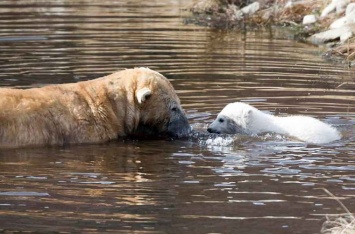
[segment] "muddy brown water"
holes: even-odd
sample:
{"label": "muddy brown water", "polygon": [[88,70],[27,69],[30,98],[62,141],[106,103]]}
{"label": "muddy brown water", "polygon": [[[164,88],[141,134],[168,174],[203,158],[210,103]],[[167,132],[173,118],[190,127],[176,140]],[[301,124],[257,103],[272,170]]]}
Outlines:
{"label": "muddy brown water", "polygon": [[[176,89],[193,127],[203,133],[191,139],[171,141],[162,140],[120,141],[103,144],[81,145],[61,147],[0,150],[0,232],[23,231],[31,232],[132,233],[319,233],[326,215],[345,213],[338,204],[321,189],[326,188],[341,199],[351,211],[355,212],[355,125],[354,71],[343,66],[327,63],[321,59],[318,48],[288,40],[282,31],[226,32],[184,24],[181,9],[190,1],[131,1],[125,0],[117,1],[21,0],[17,1],[3,0],[0,5],[0,86],[30,87],[92,79],[121,69],[144,66],[157,70],[169,78]],[[279,115],[304,114],[318,118],[337,127],[344,136],[342,140],[324,146],[310,145],[270,133],[258,137],[226,136],[218,139],[205,133],[206,127],[226,104],[235,101],[248,102],[263,110]]]}

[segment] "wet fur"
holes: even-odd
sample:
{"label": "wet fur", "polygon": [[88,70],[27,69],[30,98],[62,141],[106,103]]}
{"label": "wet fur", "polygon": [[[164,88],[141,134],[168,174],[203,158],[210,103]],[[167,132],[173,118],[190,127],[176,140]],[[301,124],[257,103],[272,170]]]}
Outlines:
{"label": "wet fur", "polygon": [[245,133],[251,135],[267,132],[272,132],[287,135],[309,143],[320,144],[328,143],[337,140],[341,139],[341,134],[333,127],[314,118],[306,116],[298,116],[278,117],[263,112],[245,103],[236,102],[227,105],[219,114],[214,122],[209,126],[208,131],[214,133],[227,133],[231,134],[240,133]]}
{"label": "wet fur", "polygon": [[[14,89],[4,88],[0,89],[0,147],[13,147],[31,145],[51,145],[71,143],[79,143],[102,142],[126,136],[134,135],[139,126],[151,126],[157,132],[166,132],[168,123],[171,117],[170,112],[171,106],[176,106],[184,116],[179,99],[169,81],[159,73],[146,68],[138,68],[121,71],[104,77],[93,80],[69,84],[53,85],[40,88],[24,89]],[[139,104],[135,95],[138,90],[148,86],[152,91],[152,95],[145,103]]]}

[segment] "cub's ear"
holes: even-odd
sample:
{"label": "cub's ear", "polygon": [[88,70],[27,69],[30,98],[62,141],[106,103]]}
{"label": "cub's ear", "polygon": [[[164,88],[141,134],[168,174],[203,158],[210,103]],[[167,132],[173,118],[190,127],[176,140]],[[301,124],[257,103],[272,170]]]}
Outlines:
{"label": "cub's ear", "polygon": [[244,111],[242,117],[244,123],[244,127],[247,128],[248,126],[252,121],[253,114],[253,110],[249,109],[245,110]]}
{"label": "cub's ear", "polygon": [[143,88],[139,90],[136,93],[136,97],[139,104],[143,103],[144,102],[151,96],[151,90],[148,88]]}
{"label": "cub's ear", "polygon": [[252,109],[247,109],[249,110],[245,110],[243,114],[244,119],[248,120],[249,119],[252,117],[253,111]]}

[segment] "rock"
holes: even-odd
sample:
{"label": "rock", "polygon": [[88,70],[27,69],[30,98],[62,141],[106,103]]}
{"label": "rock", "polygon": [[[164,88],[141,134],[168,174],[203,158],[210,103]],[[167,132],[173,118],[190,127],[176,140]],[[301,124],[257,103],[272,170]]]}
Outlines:
{"label": "rock", "polygon": [[324,8],[321,14],[321,17],[325,17],[327,16],[332,12],[336,10],[336,5],[332,3],[328,4],[330,5],[326,5],[328,6]]}
{"label": "rock", "polygon": [[343,26],[348,25],[354,23],[355,23],[355,11],[350,12],[348,15],[347,15],[336,20],[331,24],[329,28],[332,29],[343,27]]}
{"label": "rock", "polygon": [[342,27],[346,25],[348,21],[347,20],[346,16],[340,18],[335,20],[329,27],[330,29],[334,29]]}
{"label": "rock", "polygon": [[332,2],[325,8],[323,10],[321,14],[321,17],[325,17],[331,13],[331,12],[336,11],[337,14],[340,14],[344,12],[347,7],[347,6],[350,2],[350,0],[332,0]]}
{"label": "rock", "polygon": [[255,2],[253,3],[248,5],[242,8],[241,10],[243,13],[243,14],[247,15],[251,15],[258,11],[260,8],[260,4],[259,2]]}
{"label": "rock", "polygon": [[305,25],[307,24],[311,24],[316,22],[317,20],[317,19],[315,15],[306,15],[305,17],[304,15],[303,22],[301,22]]}
{"label": "rock", "polygon": [[345,16],[346,14],[346,16],[352,13],[355,9],[355,3],[351,3],[347,6],[346,11]]}
{"label": "rock", "polygon": [[287,8],[289,8],[293,6],[293,2],[292,1],[288,1],[285,5],[284,7]]}
{"label": "rock", "polygon": [[315,44],[322,44],[327,42],[336,40],[342,38],[343,40],[349,35],[353,33],[355,28],[354,25],[348,25],[340,28],[332,29],[322,32],[315,34],[309,37],[307,40]]}
{"label": "rock", "polygon": [[336,13],[339,14],[343,13],[345,10],[347,6],[350,2],[350,0],[333,0],[332,2],[336,7]]}
{"label": "rock", "polygon": [[348,31],[350,32],[345,33],[340,36],[340,42],[343,43],[345,42],[353,36],[353,32]]}
{"label": "rock", "polygon": [[226,13],[230,20],[235,21],[242,20],[243,18],[243,12],[241,10],[240,11],[236,5],[231,4],[227,6]]}

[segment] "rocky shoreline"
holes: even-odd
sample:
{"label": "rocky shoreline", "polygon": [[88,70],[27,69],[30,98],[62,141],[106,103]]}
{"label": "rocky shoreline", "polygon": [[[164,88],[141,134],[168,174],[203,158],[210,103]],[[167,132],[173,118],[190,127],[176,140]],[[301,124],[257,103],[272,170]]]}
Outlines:
{"label": "rocky shoreline", "polygon": [[355,0],[297,0],[293,1],[279,0],[198,0],[186,9],[192,13],[186,20],[187,23],[192,23],[214,28],[236,30],[248,30],[262,27],[277,26],[287,27],[291,29],[294,38],[304,42],[326,47],[327,52],[323,55],[325,59],[337,62],[343,62],[350,66],[355,65]]}

